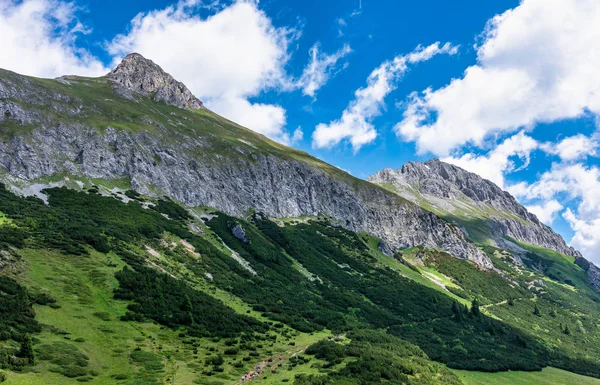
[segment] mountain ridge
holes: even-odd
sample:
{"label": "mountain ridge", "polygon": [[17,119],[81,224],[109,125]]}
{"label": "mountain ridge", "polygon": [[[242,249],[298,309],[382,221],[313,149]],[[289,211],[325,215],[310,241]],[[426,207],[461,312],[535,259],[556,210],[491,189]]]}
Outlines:
{"label": "mountain ridge", "polygon": [[198,109],[203,108],[203,103],[191,93],[191,91],[182,83],[176,80],[159,66],[150,60],[137,53],[131,53],[124,58],[119,65],[106,76],[113,85],[116,93],[125,98],[132,98],[130,92],[151,96],[154,101],[161,101],[182,108]]}
{"label": "mountain ridge", "polygon": [[[489,258],[465,237],[457,227],[379,187],[355,178],[307,154],[276,144],[205,109],[184,109],[157,102],[148,94],[128,94],[124,99],[114,89],[110,78],[67,77],[58,81],[30,78],[2,70],[0,74],[0,122],[11,128],[4,132],[0,147],[0,162],[12,183],[29,183],[56,175],[67,174],[80,177],[105,179],[126,178],[135,190],[151,196],[166,195],[189,206],[210,206],[234,215],[243,215],[252,209],[274,217],[292,217],[322,214],[328,215],[350,230],[367,232],[382,239],[381,248],[391,254],[396,250],[417,245],[443,249],[460,258],[469,259],[486,268],[492,268]],[[144,70],[126,71],[144,77]],[[131,84],[145,84],[145,80],[136,78]],[[136,54],[134,63],[140,60]]]}
{"label": "mountain ridge", "polygon": [[[563,239],[548,226],[541,222],[511,195],[492,182],[473,173],[451,164],[443,162],[438,159],[432,159],[426,162],[409,162],[396,170],[386,168],[372,175],[367,180],[380,185],[387,185],[404,198],[414,201],[417,198],[424,198],[432,207],[432,211],[454,219],[463,215],[463,219],[479,219],[482,225],[489,226],[491,239],[499,246],[506,246],[506,237],[515,238],[521,241],[550,249],[574,257],[581,257],[580,253],[572,247],[567,245]],[[481,211],[459,212],[466,204]],[[438,197],[447,202],[445,206],[434,199]]]}
{"label": "mountain ridge", "polygon": [[[66,76],[56,79],[36,79],[0,69],[0,305],[0,379],[7,383],[160,385],[167,383],[225,385],[256,379],[266,384],[378,384],[383,377],[389,384],[461,385],[454,369],[468,370],[492,381],[484,372],[539,371],[550,366],[600,379],[600,271],[497,186],[459,168],[434,160],[424,163],[408,163],[399,172],[389,169],[370,181],[361,180],[306,153],[286,147],[203,108],[192,108],[177,81],[148,59],[134,55],[127,59],[120,84],[109,75],[97,78]],[[565,372],[565,384],[586,379]],[[568,253],[564,254],[528,242],[539,243]]]}

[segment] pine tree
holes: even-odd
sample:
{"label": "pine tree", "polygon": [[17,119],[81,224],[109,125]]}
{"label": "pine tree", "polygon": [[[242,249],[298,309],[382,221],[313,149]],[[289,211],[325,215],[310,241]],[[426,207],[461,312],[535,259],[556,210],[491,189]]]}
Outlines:
{"label": "pine tree", "polygon": [[570,335],[571,333],[570,329],[569,329],[568,325],[565,325],[563,332],[566,335]]}
{"label": "pine tree", "polygon": [[541,318],[541,313],[538,306],[537,305],[536,303],[534,306],[533,314],[537,316],[540,316]]}
{"label": "pine tree", "polygon": [[33,365],[35,362],[35,358],[34,351],[32,345],[32,341],[31,337],[29,334],[25,335],[22,342],[21,343],[20,349],[16,356],[27,359],[29,365]]}
{"label": "pine tree", "polygon": [[453,318],[458,321],[462,320],[463,318],[463,311],[462,307],[458,302],[454,301],[453,300],[452,308]]}
{"label": "pine tree", "polygon": [[194,318],[192,312],[192,304],[188,294],[185,294],[182,302],[179,309],[186,313],[182,316],[182,323],[186,325],[193,325],[194,323]]}
{"label": "pine tree", "polygon": [[480,308],[479,303],[477,298],[475,298],[472,300],[471,309],[471,314],[477,317],[480,316]]}
{"label": "pine tree", "polygon": [[552,309],[551,310],[549,314],[551,317],[556,318],[557,315],[555,310],[554,308]]}
{"label": "pine tree", "polygon": [[514,301],[512,297],[509,297],[508,301],[507,302],[509,306],[514,306]]}

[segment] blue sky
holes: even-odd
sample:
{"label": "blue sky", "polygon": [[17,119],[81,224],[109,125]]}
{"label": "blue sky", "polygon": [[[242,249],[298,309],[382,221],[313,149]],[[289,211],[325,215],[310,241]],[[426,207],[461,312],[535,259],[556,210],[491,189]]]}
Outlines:
{"label": "blue sky", "polygon": [[486,177],[512,193],[535,214],[559,232],[590,259],[600,262],[600,181],[597,122],[600,111],[600,48],[600,4],[595,0],[450,1],[345,0],[179,1],[55,0],[7,0],[0,3],[0,34],[3,38],[0,67],[35,76],[52,77],[67,73],[94,76],[104,74],[129,52],[136,51],[153,60],[184,83],[214,111],[281,142],[306,151],[363,179],[385,167],[397,168],[408,161],[423,161],[436,156]]}

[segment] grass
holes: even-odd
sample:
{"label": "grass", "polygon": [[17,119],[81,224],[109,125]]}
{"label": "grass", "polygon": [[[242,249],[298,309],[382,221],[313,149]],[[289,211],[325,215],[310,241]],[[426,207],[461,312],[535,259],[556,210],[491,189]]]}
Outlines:
{"label": "grass", "polygon": [[11,225],[12,224],[12,220],[6,216],[3,212],[0,212],[0,226],[9,225]]}
{"label": "grass", "polygon": [[535,266],[541,265],[544,274],[558,283],[567,284],[577,289],[585,292],[589,294],[595,295],[595,292],[591,285],[586,273],[581,267],[574,263],[576,258],[537,246],[518,241],[509,237],[510,241],[531,253],[524,261],[527,265],[529,259],[529,263]]}
{"label": "grass", "polygon": [[[404,277],[408,278],[420,284],[433,289],[442,293],[465,305],[469,305],[471,302],[450,292],[438,284],[434,283],[432,279],[427,277],[425,273],[434,275],[436,280],[443,283],[448,287],[459,287],[447,277],[433,269],[414,265],[418,272],[394,258],[383,253],[379,248],[379,239],[370,235],[362,232],[360,236],[369,247],[370,252],[377,260],[380,265],[387,267],[397,272]],[[417,248],[403,250],[403,254],[408,251],[417,250]]]}
{"label": "grass", "polygon": [[569,385],[573,384],[582,385],[600,385],[600,379],[583,376],[551,367],[547,367],[540,372],[521,372],[517,371],[509,372],[490,373],[476,372],[457,370],[452,370],[461,380],[466,385]]}
{"label": "grass", "polygon": [[[320,340],[332,336],[328,330],[309,334],[296,332],[284,327],[282,331],[286,336],[277,335],[277,341],[257,348],[251,360],[243,362],[243,367],[235,367],[234,363],[249,353],[242,351],[233,357],[225,356],[226,361],[222,366],[224,372],[208,377],[203,374],[206,358],[226,350],[225,342],[204,338],[194,339],[194,345],[178,336],[178,332],[153,323],[122,322],[118,319],[126,310],[127,302],[114,300],[111,294],[118,284],[113,274],[124,266],[124,262],[112,253],[104,254],[92,251],[90,256],[68,256],[45,250],[24,249],[19,253],[27,263],[27,268],[19,278],[26,286],[50,293],[56,299],[59,307],[35,306],[36,319],[45,326],[43,332],[35,337],[40,341],[34,345],[39,350],[37,364],[31,371],[22,373],[8,372],[7,385],[32,385],[42,383],[49,385],[78,384],[82,381],[97,385],[120,384],[131,385],[139,383],[144,379],[158,383],[172,382],[182,384],[203,383],[228,384],[232,383],[266,357],[275,354],[284,365],[291,355]],[[249,315],[265,321],[269,321],[236,297],[222,290],[212,291],[206,290],[239,313]],[[275,384],[286,378],[292,379],[296,373],[314,374],[318,370],[307,365],[300,365],[291,370],[267,371],[265,380],[260,379],[260,383]],[[83,357],[88,357],[87,365],[82,368],[74,364]],[[71,379],[60,373],[79,375]],[[197,353],[192,352],[197,345]]]}

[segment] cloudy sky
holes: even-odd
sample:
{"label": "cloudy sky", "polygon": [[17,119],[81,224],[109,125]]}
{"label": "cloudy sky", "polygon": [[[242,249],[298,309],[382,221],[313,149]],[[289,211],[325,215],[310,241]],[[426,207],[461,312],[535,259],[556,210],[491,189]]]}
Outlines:
{"label": "cloudy sky", "polygon": [[137,52],[155,61],[178,79],[184,82],[210,109],[281,142],[309,152],[363,179],[384,167],[398,168],[407,161],[438,157],[484,176],[506,189],[590,259],[600,264],[600,180],[599,157],[600,71],[600,2],[596,0],[511,0],[450,2],[445,0],[402,1],[398,0],[265,0],[259,1],[167,0],[0,0],[0,67],[35,76],[52,77],[68,74],[95,76],[107,73],[126,53]]}

